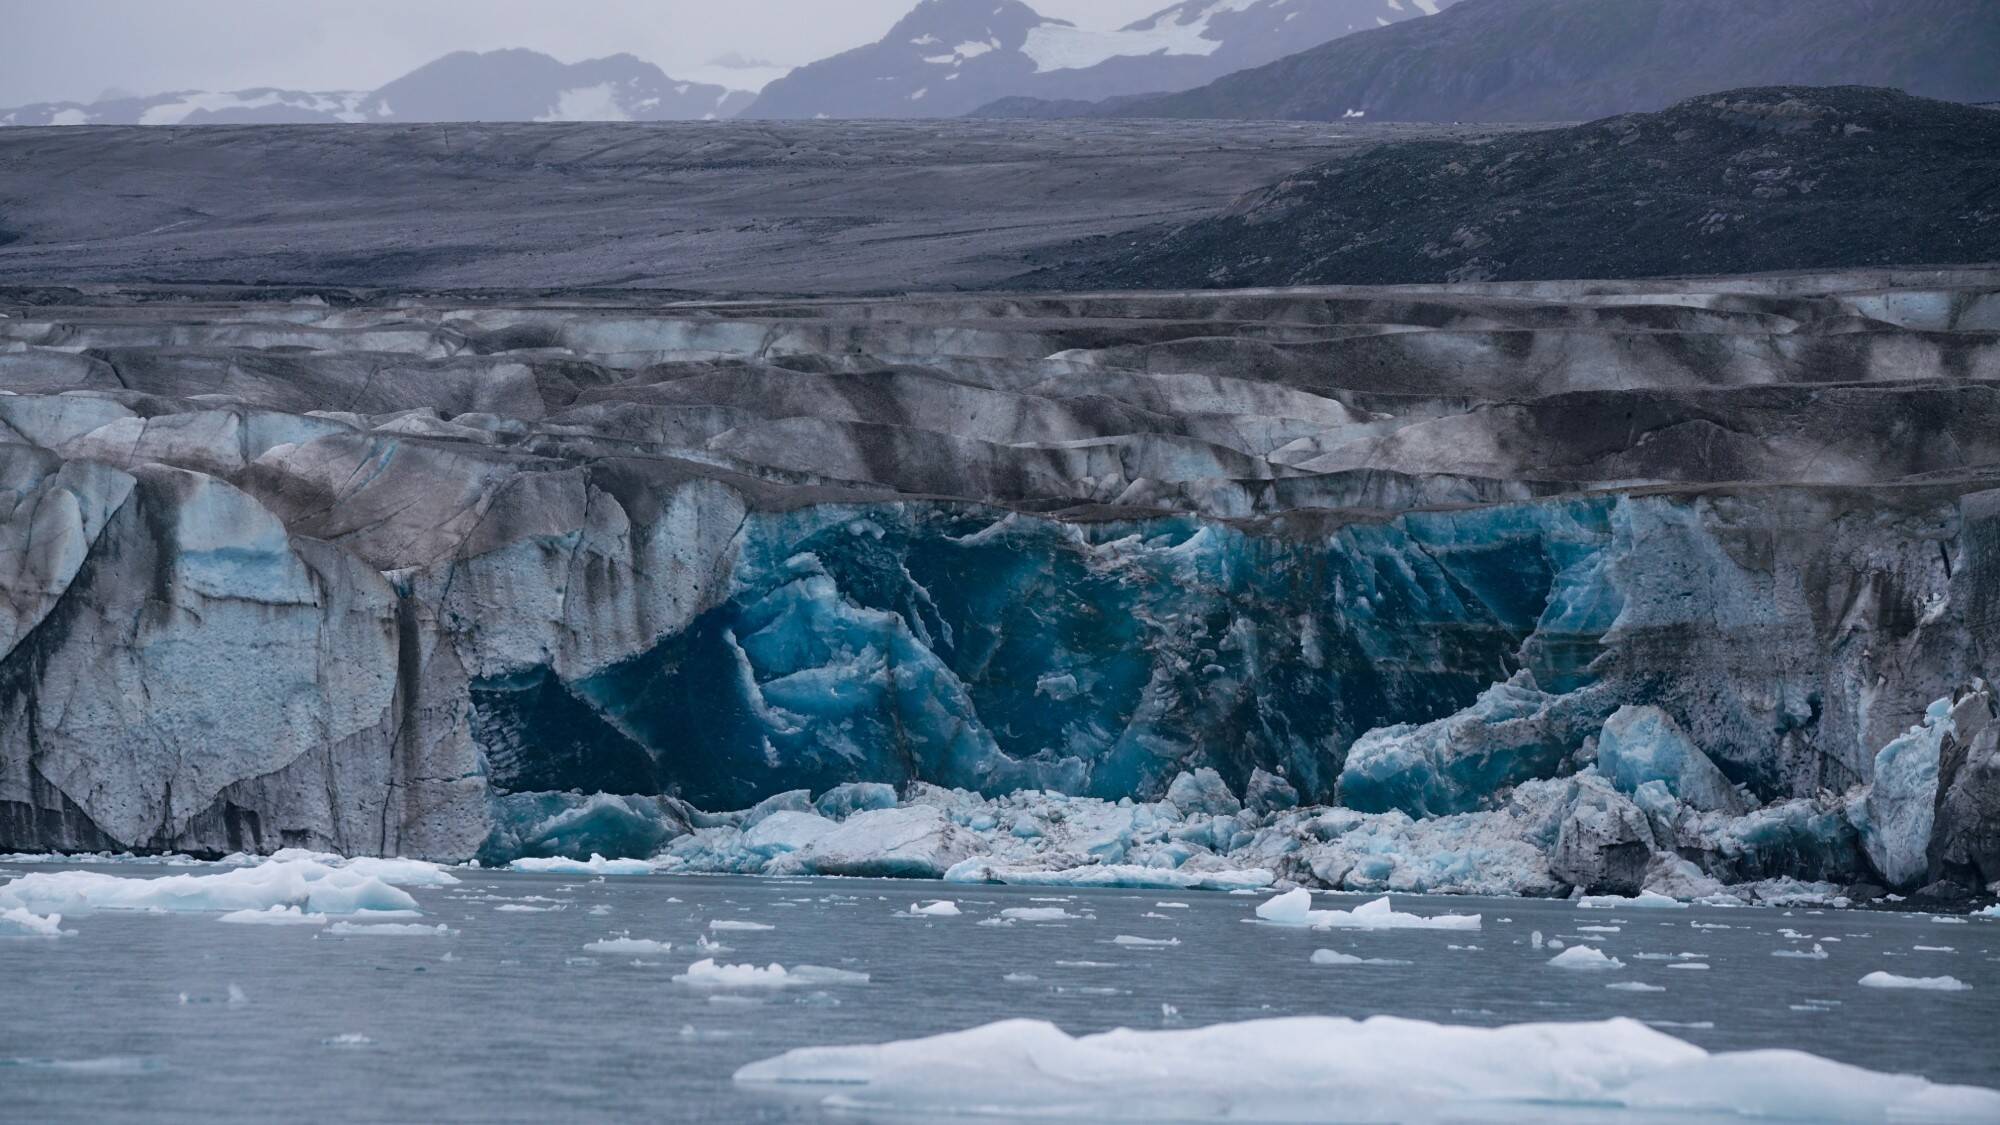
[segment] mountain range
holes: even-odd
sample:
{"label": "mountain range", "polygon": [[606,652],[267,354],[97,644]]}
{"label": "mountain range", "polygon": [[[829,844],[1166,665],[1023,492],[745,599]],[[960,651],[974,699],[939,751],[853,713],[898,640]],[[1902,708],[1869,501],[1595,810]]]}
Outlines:
{"label": "mountain range", "polygon": [[457,52],[444,56],[372,92],[342,91],[322,92],[259,88],[230,92],[183,91],[147,97],[117,97],[90,103],[40,103],[0,113],[0,126],[67,125],[159,125],[389,123],[460,121],[634,121],[697,120],[735,116],[756,97],[753,92],[673,79],[652,64],[626,54],[568,64],[536,51],[513,49],[481,53]]}
{"label": "mountain range", "polygon": [[460,52],[443,57],[373,92],[259,88],[230,92],[182,91],[146,97],[116,96],[90,103],[50,102],[0,111],[0,126],[116,124],[166,125],[477,121],[634,121],[724,118],[914,118],[959,116],[1001,98],[1062,99],[1086,106],[1091,99],[1186,89],[1348,34],[1435,13],[1456,0],[1184,0],[1117,30],[1096,30],[1045,17],[1020,0],[923,0],[880,41],[789,71],[732,51],[698,70],[753,89],[676,79],[629,54],[568,64],[531,50]]}
{"label": "mountain range", "polygon": [[903,118],[962,115],[1000,98],[1093,99],[1186,88],[1290,55],[1301,48],[1437,12],[1455,0],[1186,0],[1117,30],[1093,30],[1043,16],[1021,0],[924,0],[880,41],[800,68],[768,86],[746,114],[762,118],[864,117]]}
{"label": "mountain range", "polygon": [[984,107],[981,115],[1337,120],[1530,122],[1582,120],[1661,108],[1699,94],[1740,87],[1783,85],[1860,85],[1896,88],[1927,97],[1966,102],[2000,100],[2000,3],[1980,0],[1468,0],[1435,19],[1409,22],[1341,38],[1179,93],[1122,99],[1102,104],[1014,102]]}

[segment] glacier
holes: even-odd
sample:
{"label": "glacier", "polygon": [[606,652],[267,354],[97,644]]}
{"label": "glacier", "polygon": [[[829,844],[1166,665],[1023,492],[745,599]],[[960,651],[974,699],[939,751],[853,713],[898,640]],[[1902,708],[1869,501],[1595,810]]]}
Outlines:
{"label": "glacier", "polygon": [[1228,890],[1299,886],[1347,891],[1854,898],[1890,891],[1966,899],[2000,881],[2000,731],[1990,677],[2000,614],[2000,512],[1985,386],[2000,368],[1991,278],[1966,274],[1571,286],[663,304],[636,297],[399,299],[54,292],[0,306],[0,850],[222,854],[297,849],[581,873],[722,872]]}

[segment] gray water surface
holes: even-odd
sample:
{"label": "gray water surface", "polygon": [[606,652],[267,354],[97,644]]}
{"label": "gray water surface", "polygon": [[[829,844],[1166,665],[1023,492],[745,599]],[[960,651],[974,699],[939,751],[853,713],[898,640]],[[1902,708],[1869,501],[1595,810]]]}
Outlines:
{"label": "gray water surface", "polygon": [[[1202,1024],[1279,1015],[1396,1015],[1468,1025],[1636,1016],[1711,1050],[1790,1047],[1879,1070],[1917,1073],[1938,1081],[2000,1087],[2000,921],[1942,922],[1925,915],[1773,909],[1582,910],[1566,902],[1393,896],[1399,911],[1484,914],[1482,931],[1313,932],[1246,923],[1263,896],[1133,891],[1072,891],[880,881],[648,877],[598,879],[470,871],[455,888],[413,890],[429,918],[458,930],[449,937],[336,936],[317,927],[222,925],[211,915],[97,914],[64,918],[74,937],[0,942],[0,1119],[28,1122],[410,1121],[816,1121],[817,1109],[736,1088],[735,1068],[798,1046],[890,1040],[957,1030],[1008,1017],[1049,1018],[1071,1032]],[[720,994],[676,984],[706,934],[732,947],[719,961],[817,965],[869,973],[869,983]],[[1530,944],[1533,932],[1574,945],[1578,938],[1628,963],[1619,973],[1564,972]],[[1971,992],[1882,991],[1857,986],[1860,976],[1879,969],[1907,976],[1956,975]],[[585,943],[622,933],[675,943],[671,953],[638,957],[584,953]],[[1004,907],[1053,905],[1088,917],[1058,924],[977,925]],[[1315,948],[1410,960],[1411,965],[1311,966]],[[897,915],[914,902],[953,898],[965,915],[931,920]],[[1675,970],[1636,953],[1696,953],[1709,970]],[[1181,940],[1176,948],[1111,945],[1119,934]],[[1820,961],[1773,958],[1775,949],[1809,949],[1816,939],[1829,956]],[[771,931],[710,931],[716,919],[763,922]],[[1612,981],[1644,981],[1666,992],[1608,991]],[[171,872],[122,865],[104,870],[129,878]],[[1352,907],[1360,898],[1321,895],[1320,906]],[[1617,933],[1579,933],[1578,926],[1620,926]]]}

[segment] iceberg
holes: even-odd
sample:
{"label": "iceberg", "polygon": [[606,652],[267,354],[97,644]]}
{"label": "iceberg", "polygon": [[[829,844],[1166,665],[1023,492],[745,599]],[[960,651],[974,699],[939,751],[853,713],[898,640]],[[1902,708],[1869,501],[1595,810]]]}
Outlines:
{"label": "iceberg", "polygon": [[1901,976],[1883,971],[1875,971],[1864,976],[1858,983],[1865,987],[1881,989],[1902,989],[1936,991],[1970,991],[1972,986],[1952,976],[1920,977]]}
{"label": "iceberg", "polygon": [[1652,1120],[1665,1113],[1712,1119],[1785,1119],[1836,1122],[1899,1120],[1993,1120],[2000,1117],[2000,1092],[1874,1072],[1791,1050],[1712,1053],[1631,1019],[1484,1028],[1389,1017],[1362,1020],[1298,1017],[1219,1024],[1201,1029],[1125,1030],[1073,1037],[1049,1022],[1018,1019],[926,1038],[870,1045],[801,1048],[740,1068],[734,1081],[746,1087],[822,1096],[821,1107],[831,1112],[950,1119],[966,1115],[1020,1119],[1105,1122],[1206,1121],[1322,1122],[1333,1105],[1350,1120],[1544,1119],[1565,1107],[1594,1121]]}
{"label": "iceberg", "polygon": [[939,900],[920,905],[912,902],[907,913],[912,916],[937,917],[954,917],[963,914],[956,903],[948,900]]}
{"label": "iceberg", "polygon": [[1642,891],[1639,895],[1632,897],[1613,895],[1588,895],[1576,899],[1576,907],[1584,909],[1686,909],[1689,905],[1669,896],[1650,891]]}
{"label": "iceberg", "polygon": [[718,963],[711,957],[689,965],[687,971],[672,978],[675,983],[703,989],[778,989],[805,986],[864,984],[869,982],[870,974],[813,965],[800,965],[790,969],[776,962],[762,967],[750,964],[731,965]]}
{"label": "iceberg", "polygon": [[1082,919],[1083,915],[1073,914],[1062,907],[1019,907],[1002,909],[999,913],[999,918],[1020,922],[1046,922]]}
{"label": "iceberg", "polygon": [[331,920],[326,914],[306,913],[296,906],[278,905],[262,910],[247,909],[234,911],[221,916],[217,921],[234,924],[271,925],[325,925]]}
{"label": "iceberg", "polygon": [[637,939],[629,937],[619,937],[589,942],[582,947],[585,952],[618,955],[655,955],[670,952],[673,948],[673,943],[647,939]]}
{"label": "iceberg", "polygon": [[343,921],[331,924],[325,932],[333,935],[352,936],[452,936],[457,932],[443,924],[431,925],[404,923],[360,923]]}
{"label": "iceberg", "polygon": [[1564,949],[1547,963],[1551,966],[1570,970],[1593,971],[1624,969],[1624,962],[1606,955],[1596,948],[1576,944]]}
{"label": "iceberg", "polygon": [[945,881],[959,883],[989,883],[1026,886],[1081,887],[1125,889],[1230,891],[1268,887],[1276,878],[1272,871],[1262,868],[1187,869],[1120,864],[1085,865],[1060,870],[1006,865],[987,858],[972,858],[954,865],[944,874]]}
{"label": "iceberg", "polygon": [[[85,871],[32,873],[0,886],[0,909],[17,906],[38,913],[83,913],[108,910],[167,912],[225,912],[266,910],[275,906],[293,906],[314,914],[350,914],[370,910],[416,910],[416,900],[381,877],[350,867],[335,867],[316,859],[282,859],[205,875],[182,874],[151,878],[123,877]],[[391,876],[409,873],[389,870]]]}
{"label": "iceberg", "polygon": [[1322,948],[1314,950],[1309,959],[1310,964],[1339,966],[1356,965],[1374,965],[1381,966],[1408,965],[1413,963],[1407,960],[1379,958],[1366,958],[1329,949]]}
{"label": "iceberg", "polygon": [[511,870],[534,873],[573,875],[594,875],[627,876],[652,874],[655,869],[651,861],[636,859],[608,859],[594,852],[586,861],[558,857],[514,859],[508,866]]}
{"label": "iceberg", "polygon": [[20,907],[10,907],[0,911],[0,937],[29,937],[50,938],[61,937],[74,931],[63,931],[60,925],[62,918],[61,914],[39,915]]}
{"label": "iceberg", "polygon": [[1387,930],[1396,929],[1479,930],[1482,923],[1481,915],[1452,914],[1424,916],[1393,911],[1390,898],[1385,896],[1349,910],[1317,910],[1312,908],[1310,891],[1298,888],[1268,900],[1258,906],[1255,912],[1259,919],[1271,924],[1329,929]]}

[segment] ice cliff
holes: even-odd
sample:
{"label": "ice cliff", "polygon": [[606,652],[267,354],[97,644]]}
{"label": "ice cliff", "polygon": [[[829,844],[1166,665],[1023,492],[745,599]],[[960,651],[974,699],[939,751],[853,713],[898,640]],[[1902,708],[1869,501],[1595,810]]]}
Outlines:
{"label": "ice cliff", "polygon": [[2000,290],[1976,272],[1918,283],[1885,276],[1647,285],[704,304],[617,297],[0,290],[0,849],[318,850],[441,859],[654,854],[700,869],[927,875],[1142,869],[1175,886],[1228,870],[1352,888],[1701,893],[1777,879],[1971,891],[2000,879],[2000,728],[1990,687],[2000,629]]}

